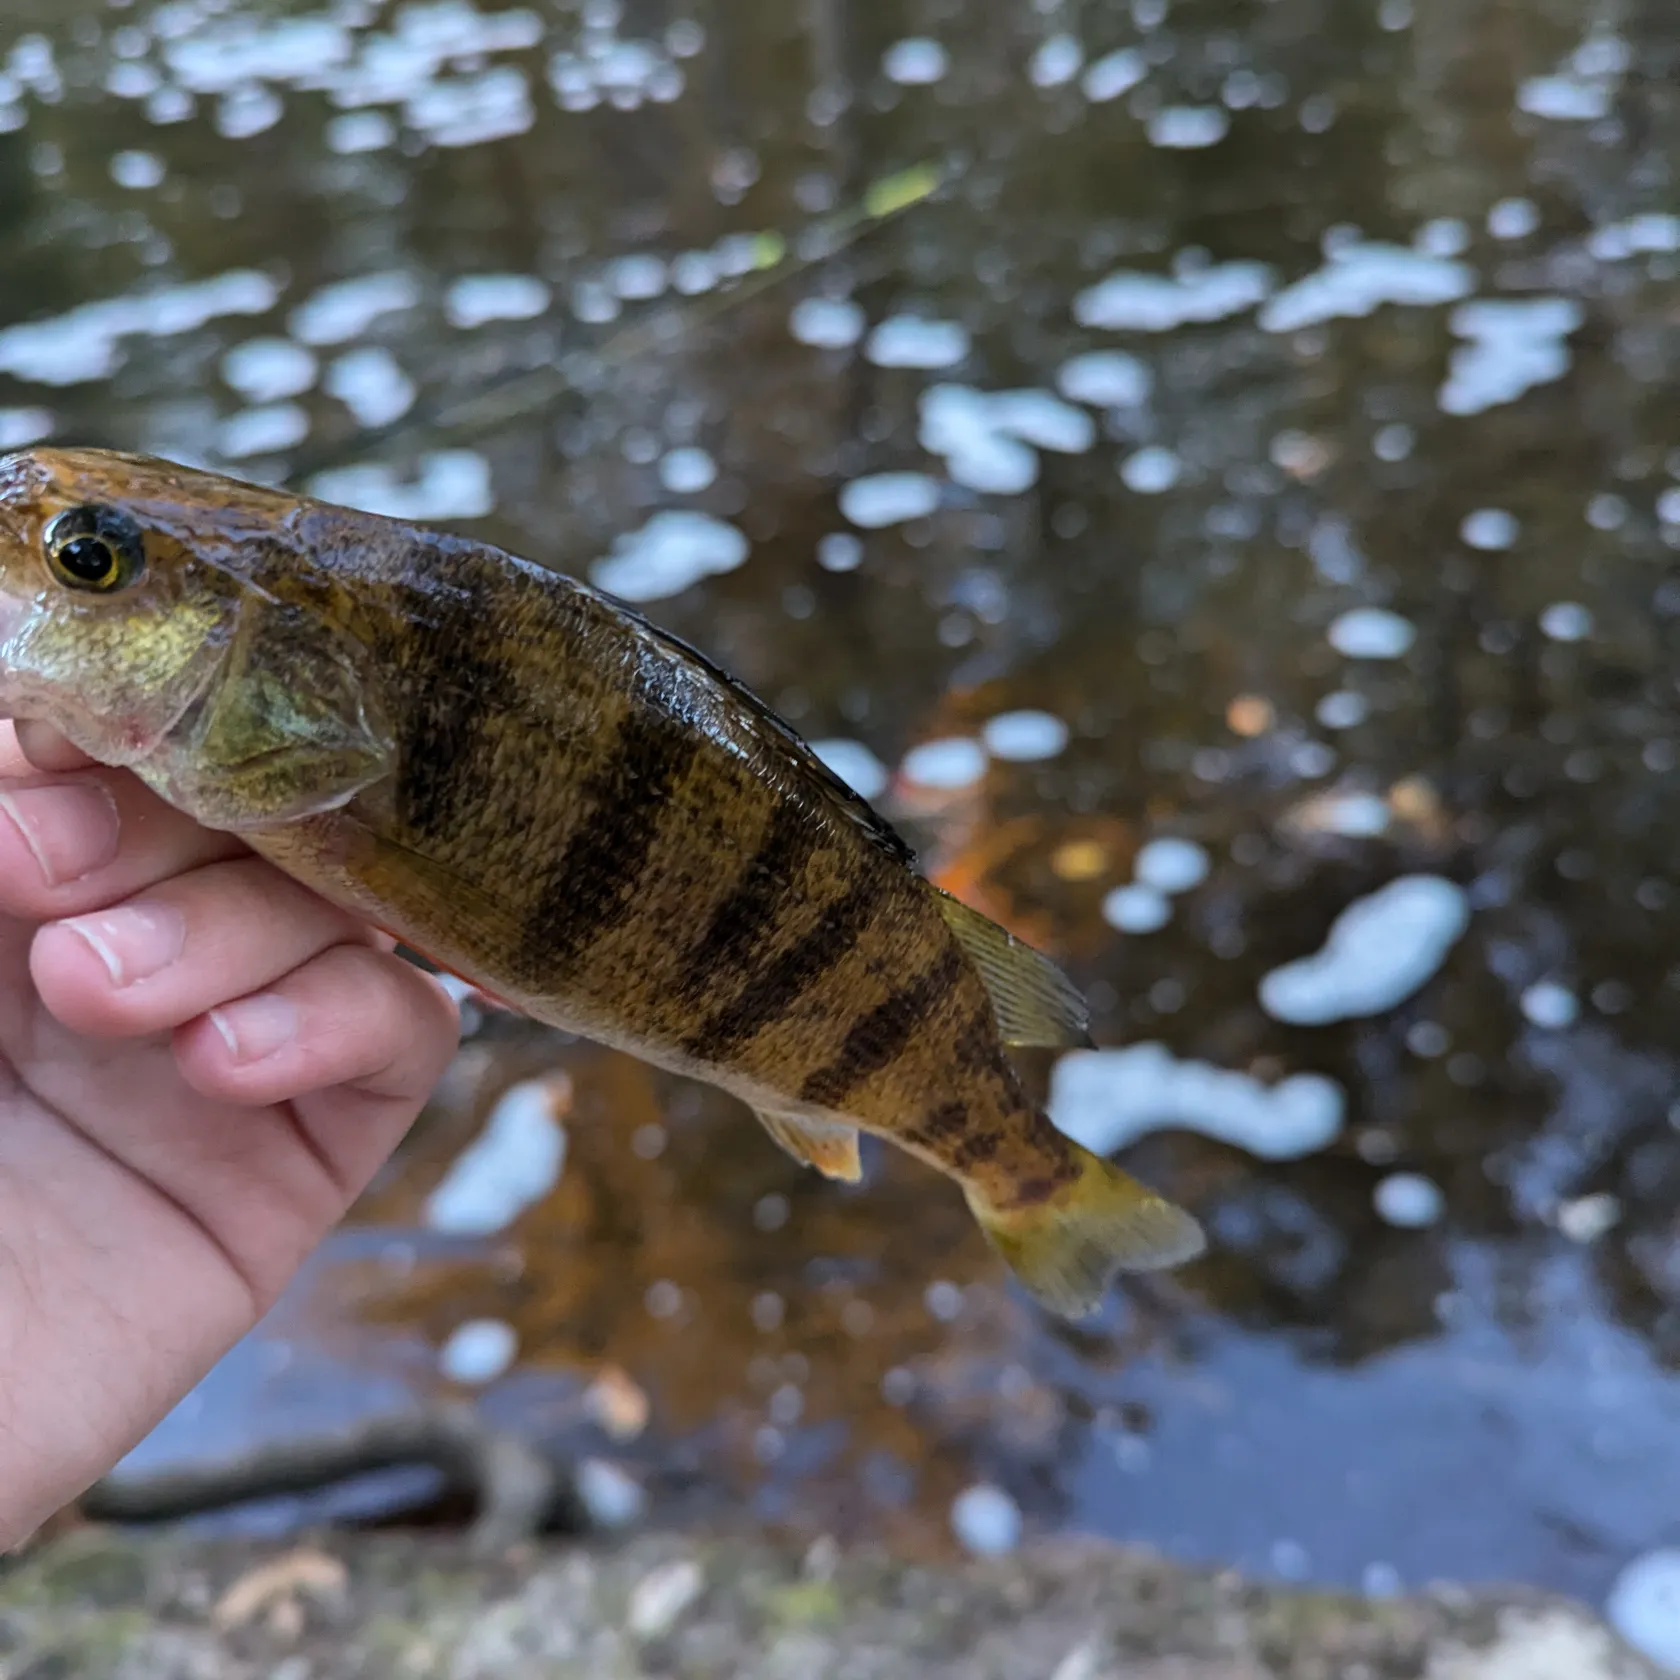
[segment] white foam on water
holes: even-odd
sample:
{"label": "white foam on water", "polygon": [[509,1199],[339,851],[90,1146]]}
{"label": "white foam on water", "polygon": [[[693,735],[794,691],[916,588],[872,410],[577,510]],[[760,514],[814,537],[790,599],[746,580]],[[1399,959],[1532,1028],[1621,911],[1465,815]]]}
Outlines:
{"label": "white foam on water", "polygon": [[1451,351],[1448,376],[1436,398],[1443,412],[1460,415],[1480,412],[1512,401],[1537,386],[1560,378],[1568,369],[1571,353],[1566,339],[1582,325],[1582,307],[1573,299],[1550,296],[1519,299],[1478,299],[1458,305],[1449,321],[1454,333],[1469,342]]}
{"label": "white foam on water", "polygon": [[1414,235],[1413,248],[1435,257],[1456,257],[1469,248],[1472,230],[1461,218],[1439,217],[1422,224]]}
{"label": "white foam on water", "polygon": [[229,349],[222,358],[220,369],[223,381],[252,403],[261,404],[299,395],[313,385],[317,376],[317,359],[311,351],[290,339],[274,336],[252,338]]}
{"label": "white foam on water", "polygon": [[1081,325],[1112,330],[1169,331],[1190,323],[1204,323],[1230,318],[1261,303],[1273,291],[1273,273],[1264,263],[1235,261],[1175,277],[1121,270],[1075,296],[1073,318]]}
{"label": "white foam on water", "polygon": [[1489,210],[1486,224],[1491,235],[1502,240],[1515,240],[1525,238],[1537,230],[1540,224],[1540,214],[1537,206],[1528,198],[1514,197],[1498,201]]}
{"label": "white foam on water", "polygon": [[278,302],[278,289],[268,276],[256,270],[233,270],[207,280],[189,282],[81,305],[61,315],[0,329],[0,372],[34,383],[59,387],[109,377],[120,364],[119,340],[127,336],[166,338],[197,331],[216,318],[266,314]]}
{"label": "white foam on water", "polygon": [[1259,311],[1260,326],[1271,332],[1291,332],[1332,319],[1367,317],[1384,304],[1427,306],[1455,302],[1473,292],[1477,275],[1468,265],[1393,244],[1355,241],[1330,250],[1326,266],[1272,296]]}
{"label": "white foam on water", "polygon": [[418,396],[417,387],[390,352],[381,346],[363,346],[339,356],[327,367],[322,389],[345,405],[361,426],[373,428],[390,424],[408,412]]}
{"label": "white foam on water", "polygon": [[948,73],[950,63],[948,51],[938,41],[925,37],[911,37],[894,42],[883,55],[882,68],[888,79],[902,86],[930,85],[940,80]]}
{"label": "white foam on water", "polygon": [[1090,449],[1096,441],[1096,427],[1088,413],[1038,387],[997,391],[987,397],[988,420],[993,429],[1041,449],[1059,453],[1076,454]]}
{"label": "white foam on water", "polygon": [[587,1457],[579,1462],[575,1474],[576,1491],[591,1521],[599,1528],[612,1530],[626,1528],[637,1522],[646,1511],[648,1500],[644,1487],[619,1466],[601,1458]]}
{"label": "white foam on water", "polygon": [[1608,1233],[1620,1220],[1622,1211],[1619,1199],[1611,1192],[1600,1192],[1561,1202],[1555,1211],[1555,1221],[1559,1232],[1569,1240],[1581,1245],[1589,1245]]}
{"label": "white foam on water", "polygon": [[219,134],[233,140],[248,138],[267,131],[278,123],[284,111],[283,101],[270,88],[259,86],[247,86],[233,89],[220,98],[215,108],[214,124]]}
{"label": "white foam on water", "polygon": [[[953,481],[977,492],[1004,495],[1018,494],[1034,486],[1040,473],[1037,454],[1027,445],[990,427],[983,410],[978,408],[960,420],[947,411],[935,432],[927,429],[925,422],[921,440],[929,452],[943,454],[947,472]],[[929,440],[937,436],[938,445]]]}
{"label": "white foam on water", "polygon": [[1141,83],[1147,76],[1148,64],[1143,54],[1133,47],[1114,51],[1094,61],[1087,67],[1081,80],[1081,87],[1087,99],[1094,103],[1108,102],[1123,95]]}
{"label": "white foam on water", "polygon": [[329,120],[324,134],[329,149],[341,155],[356,155],[385,149],[393,144],[396,138],[396,126],[386,114],[377,110],[367,109],[339,113]]}
{"label": "white foam on water", "polygon": [[1540,615],[1540,626],[1544,634],[1554,640],[1566,642],[1582,641],[1591,635],[1594,625],[1594,616],[1588,608],[1577,602],[1557,602],[1547,606]]}
{"label": "white foam on water", "polygon": [[1363,695],[1349,690],[1338,690],[1322,697],[1315,709],[1315,718],[1324,728],[1337,730],[1355,727],[1364,721],[1369,714],[1369,705]]}
{"label": "white foam on water", "polygon": [[404,103],[404,117],[410,126],[441,148],[463,148],[524,133],[534,125],[535,117],[528,80],[522,69],[505,65],[484,70],[478,75],[430,83],[415,90]]}
{"label": "white foam on water", "polygon": [[1084,63],[1084,48],[1076,36],[1065,32],[1050,36],[1040,44],[1028,62],[1028,78],[1035,86],[1048,89],[1066,85],[1078,75]]}
{"label": "white foam on water", "polygon": [[1346,908],[1336,920],[1321,951],[1271,970],[1260,982],[1259,996],[1262,1007],[1276,1019],[1299,1025],[1313,1025],[1382,1014],[1411,997],[1436,974],[1469,925],[1469,904],[1464,889],[1440,876],[1420,874],[1402,877]]}
{"label": "white foam on water", "polygon": [[1172,910],[1168,897],[1156,888],[1145,884],[1131,883],[1111,889],[1102,900],[1100,912],[1106,923],[1120,931],[1132,934],[1145,934],[1159,930],[1170,922]]}
{"label": "white foam on water", "polygon": [[307,411],[300,405],[287,401],[249,408],[226,417],[217,428],[216,453],[225,460],[240,460],[293,448],[307,437],[310,423]]}
{"label": "white foam on water", "polygon": [[971,342],[967,329],[957,322],[897,314],[882,321],[870,332],[864,348],[865,359],[880,367],[932,370],[954,366],[968,355]]}
{"label": "white foam on water", "polygon": [[1402,1228],[1423,1228],[1438,1222],[1445,1210],[1445,1198],[1438,1185],[1424,1175],[1410,1172],[1389,1174],[1378,1182],[1373,1193],[1373,1204],[1379,1216],[1388,1224]]}
{"label": "white foam on water", "polygon": [[1467,546],[1483,551],[1503,551],[1512,547],[1520,534],[1520,526],[1514,515],[1503,509],[1483,508],[1472,512],[1461,522],[1460,535]]}
{"label": "white foam on water", "polygon": [[790,312],[789,329],[795,340],[815,348],[838,349],[854,345],[863,335],[868,321],[863,308],[853,300],[814,296],[801,299]]}
{"label": "white foam on water", "polygon": [[615,320],[623,312],[620,300],[599,280],[583,280],[573,286],[570,296],[570,307],[577,320],[590,324],[602,324]]}
{"label": "white foam on water", "polygon": [[1516,106],[1525,113],[1554,121],[1587,122],[1597,121],[1609,115],[1614,90],[1603,82],[1588,80],[1572,74],[1555,74],[1526,79],[1517,89]]}
{"label": "white foam on water", "polygon": [[423,1218],[428,1228],[453,1234],[486,1236],[503,1230],[532,1205],[546,1197],[559,1181],[566,1153],[566,1134],[554,1115],[553,1088],[541,1079],[521,1082],[510,1087],[497,1102],[478,1137],[458,1156],[424,1203]]}
{"label": "white foam on water", "polygon": [[597,586],[628,601],[641,602],[674,596],[705,578],[734,570],[746,560],[751,549],[746,537],[735,525],[694,510],[661,510],[639,529],[615,538],[612,553],[592,565],[589,576]]}
{"label": "white foam on water", "polygon": [[1580,1009],[1579,1000],[1571,990],[1559,982],[1548,980],[1534,983],[1524,990],[1519,999],[1519,1006],[1526,1019],[1532,1024],[1545,1030],[1558,1030],[1572,1025],[1578,1018]]}
{"label": "white foam on water", "polygon": [[863,743],[850,739],[836,738],[810,742],[811,751],[831,770],[864,799],[871,800],[882,794],[889,784],[889,772],[879,758]]}
{"label": "white foam on water", "polygon": [[1338,616],[1328,628],[1327,637],[1332,647],[1348,658],[1376,660],[1400,658],[1410,649],[1416,638],[1416,627],[1406,618],[1385,609],[1367,607],[1352,609]]}
{"label": "white foam on water", "polygon": [[1651,212],[1606,225],[1594,231],[1587,240],[1587,249],[1598,260],[1608,262],[1625,260],[1639,254],[1671,253],[1680,250],[1680,214]]}
{"label": "white foam on water", "polygon": [[1215,145],[1226,136],[1230,127],[1230,113],[1222,106],[1169,106],[1151,114],[1146,123],[1146,133],[1151,143],[1163,149],[1199,149]]}
{"label": "white foam on water", "polygon": [[816,548],[817,562],[825,570],[835,573],[844,573],[856,570],[861,564],[864,557],[864,547],[861,540],[852,532],[829,532],[819,539]]}
{"label": "white foam on water", "polygon": [[1049,393],[1034,389],[986,393],[963,385],[939,384],[923,393],[919,407],[919,442],[931,453],[943,456],[953,481],[982,492],[1012,495],[1031,487],[1038,477],[1038,460],[1031,446],[1073,454],[1089,447],[1095,442],[1095,427],[1089,415]]}
{"label": "white foam on water", "polygon": [[[429,5],[407,5],[396,12],[392,31],[360,33],[354,58],[327,78],[331,99],[343,108],[422,101],[447,66],[477,66],[488,54],[529,49],[541,40],[543,20],[531,11],[512,9],[484,15],[460,0],[441,0]],[[310,85],[294,79],[294,85]]]}
{"label": "white foam on water", "polygon": [[410,482],[399,481],[393,468],[381,463],[363,463],[318,474],[310,483],[311,495],[365,511],[418,522],[483,518],[495,506],[489,462],[475,450],[456,449],[431,452],[419,459],[419,476]]}
{"label": "white foam on water", "polygon": [[1391,809],[1384,799],[1374,793],[1333,792],[1312,798],[1296,818],[1298,826],[1347,838],[1377,838],[1388,832],[1392,819]]}
{"label": "white foam on water", "polygon": [[193,97],[183,89],[174,85],[162,85],[146,100],[145,115],[148,121],[160,126],[185,121],[193,115],[195,109]]}
{"label": "white foam on water", "polygon": [[1036,478],[1037,462],[1032,452],[999,437],[991,424],[988,400],[984,393],[964,385],[938,384],[923,392],[919,402],[918,442],[928,451],[945,457],[948,468],[955,461],[958,481],[985,490],[1001,479],[1003,488],[1026,489]]}
{"label": "white foam on water", "polygon": [[1140,848],[1133,862],[1133,877],[1144,885],[1164,894],[1175,895],[1189,891],[1205,881],[1210,871],[1210,859],[1205,849],[1195,842],[1183,838],[1166,836],[1150,840]]}
{"label": "white foam on water", "polygon": [[464,1322],[453,1330],[440,1349],[438,1359],[440,1373],[448,1380],[465,1385],[481,1385],[496,1380],[512,1366],[518,1350],[518,1336],[512,1325],[497,1319],[477,1319]]}
{"label": "white foam on water", "polygon": [[879,528],[928,516],[938,508],[941,498],[940,484],[929,475],[915,472],[890,472],[860,477],[842,486],[838,494],[839,511],[852,523],[864,529]]}
{"label": "white foam on water", "polygon": [[534,276],[512,273],[486,273],[459,277],[449,285],[444,298],[445,316],[457,328],[469,329],[498,320],[526,320],[539,317],[550,307],[553,292],[547,284]]}
{"label": "white foam on water", "polygon": [[[107,72],[104,83],[105,90],[114,97],[124,99],[144,99],[158,91],[162,84],[162,76],[153,65],[123,59],[111,65]],[[7,117],[15,112],[19,120],[10,126],[22,127],[24,115],[18,106],[8,103],[2,108]]]}
{"label": "white foam on water", "polygon": [[982,731],[982,738],[989,753],[998,760],[1014,762],[1032,762],[1052,759],[1064,751],[1069,739],[1069,728],[1063,720],[1048,712],[1032,709],[1021,709],[996,715],[987,722]]}
{"label": "white foam on water", "polygon": [[157,187],[164,180],[165,168],[162,159],[154,153],[142,150],[124,150],[113,155],[108,166],[113,182],[127,190],[145,190]]}
{"label": "white foam on water", "polygon": [[1161,494],[1174,487],[1182,478],[1183,462],[1172,449],[1157,445],[1150,445],[1136,451],[1121,461],[1119,471],[1122,480],[1128,488],[1139,494]]}
{"label": "white foam on water", "polygon": [[710,487],[718,476],[717,464],[709,452],[697,446],[683,446],[669,451],[659,460],[658,473],[662,487],[674,494],[697,494]]}
{"label": "white foam on water", "polygon": [[1153,387],[1153,371],[1138,358],[1119,351],[1093,351],[1074,356],[1059,369],[1056,377],[1057,389],[1069,400],[1103,408],[1126,409],[1141,407],[1149,400]]}
{"label": "white foam on water", "polygon": [[618,297],[626,301],[649,301],[662,295],[670,284],[670,268],[666,261],[653,253],[627,253],[609,265],[606,275],[607,284]]}
{"label": "white foam on water", "polygon": [[1623,1569],[1611,1587],[1603,1610],[1608,1623],[1626,1642],[1660,1668],[1680,1675],[1680,1549],[1657,1549],[1636,1558]]}
{"label": "white foam on water", "polygon": [[55,428],[55,419],[49,410],[37,407],[0,408],[0,451],[19,449],[49,437]]}
{"label": "white foam on water", "polygon": [[335,81],[335,73],[351,61],[353,40],[347,26],[327,16],[259,20],[246,16],[215,25],[200,21],[191,33],[163,41],[161,55],[174,83],[196,94],[225,94],[267,81],[298,87],[327,87]]}
{"label": "white foam on water", "polygon": [[383,316],[413,308],[420,302],[420,288],[414,276],[402,271],[385,271],[334,282],[322,287],[292,310],[287,322],[294,337],[306,344],[320,346],[345,343],[365,333],[372,324]]}
{"label": "white foam on water", "polygon": [[1020,1544],[1023,1522],[1019,1506],[1007,1493],[990,1484],[980,1483],[971,1486],[958,1495],[952,1503],[950,1519],[953,1532],[965,1549],[977,1556],[1000,1556],[1012,1551]]}
{"label": "white foam on water", "polygon": [[53,44],[44,34],[30,32],[15,38],[4,62],[5,73],[17,83],[50,97],[57,96],[62,86],[56,62]]}
{"label": "white foam on water", "polygon": [[901,773],[907,780],[924,788],[952,790],[970,786],[981,780],[987,768],[988,756],[981,742],[969,737],[944,737],[921,743],[906,753],[901,765]]}
{"label": "white foam on water", "polygon": [[1196,1060],[1181,1060],[1160,1043],[1148,1042],[1116,1049],[1078,1050],[1061,1057],[1054,1070],[1048,1114],[1062,1133],[1100,1154],[1110,1154],[1162,1129],[1184,1128],[1242,1149],[1263,1160],[1299,1159],[1328,1146],[1343,1130],[1346,1096],[1337,1082],[1316,1073],[1292,1074],[1271,1087],[1248,1075]]}

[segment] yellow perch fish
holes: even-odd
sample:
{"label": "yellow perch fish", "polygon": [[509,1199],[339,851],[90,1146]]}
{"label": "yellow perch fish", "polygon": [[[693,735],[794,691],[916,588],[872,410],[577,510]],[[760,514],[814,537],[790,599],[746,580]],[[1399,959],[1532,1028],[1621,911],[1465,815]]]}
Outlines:
{"label": "yellow perch fish", "polygon": [[1087,1044],[1083,1001],[1050,961],[925,880],[901,838],[762,703],[693,650],[604,594],[486,545],[156,460],[99,451],[32,449],[0,457],[0,709],[49,721],[97,760],[130,768],[171,804],[212,828],[233,831],[280,868],[515,1009],[735,1093],[790,1154],[839,1180],[859,1177],[858,1131],[881,1135],[957,1181],[992,1244],[1044,1306],[1072,1317],[1095,1309],[1116,1270],[1179,1264],[1204,1246],[1195,1220],[1058,1131],[1024,1094],[1007,1047]]}

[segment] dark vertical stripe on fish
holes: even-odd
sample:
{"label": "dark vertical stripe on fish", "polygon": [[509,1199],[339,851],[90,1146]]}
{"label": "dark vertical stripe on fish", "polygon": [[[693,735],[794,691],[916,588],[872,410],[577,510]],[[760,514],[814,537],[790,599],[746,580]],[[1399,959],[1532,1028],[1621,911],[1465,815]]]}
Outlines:
{"label": "dark vertical stripe on fish", "polygon": [[564,847],[546,870],[544,883],[526,920],[522,952],[525,963],[541,971],[549,985],[557,982],[557,970],[627,918],[636,904],[636,889],[657,841],[673,790],[697,752],[693,731],[665,708],[652,680],[640,675],[614,733],[601,746],[580,790],[583,810]]}
{"label": "dark vertical stripe on fish", "polygon": [[812,1073],[801,1086],[800,1099],[815,1106],[838,1109],[859,1085],[898,1058],[931,1013],[958,982],[965,969],[966,959],[960,948],[951,941],[935,965],[854,1021],[833,1061]]}
{"label": "dark vertical stripe on fish", "polygon": [[879,882],[871,871],[822,911],[816,924],[792,946],[769,961],[729,1002],[714,1012],[683,1044],[684,1052],[702,1062],[717,1063],[781,1017],[800,996],[846,958],[856,944],[882,894]]}
{"label": "dark vertical stripe on fish", "polygon": [[753,856],[746,862],[734,887],[714,911],[704,931],[682,954],[682,973],[674,988],[678,1001],[689,1004],[700,1001],[746,970],[791,889],[795,888],[821,833],[820,820],[805,802],[785,791],[772,813]]}
{"label": "dark vertical stripe on fish", "polygon": [[517,682],[507,659],[503,620],[497,609],[496,577],[463,565],[457,600],[460,610],[440,615],[434,601],[398,617],[403,634],[392,655],[404,670],[409,701],[398,720],[399,777],[396,792],[398,818],[414,835],[433,840],[447,837],[459,824],[463,802],[480,798],[484,773],[483,746],[495,715],[517,703]]}
{"label": "dark vertical stripe on fish", "polygon": [[967,1071],[977,1072],[995,1068],[1001,1059],[1002,1053],[994,1011],[989,1003],[977,1011],[952,1037],[952,1052],[958,1064]]}

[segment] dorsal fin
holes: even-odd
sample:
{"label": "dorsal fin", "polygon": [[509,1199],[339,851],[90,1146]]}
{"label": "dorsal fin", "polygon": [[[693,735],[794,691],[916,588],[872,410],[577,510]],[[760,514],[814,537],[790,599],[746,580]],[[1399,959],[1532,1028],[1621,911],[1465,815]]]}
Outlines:
{"label": "dorsal fin", "polygon": [[677,635],[652,622],[632,606],[598,587],[574,582],[574,586],[623,617],[646,639],[699,668],[747,712],[756,728],[780,748],[793,754],[802,772],[812,778],[832,804],[867,835],[872,842],[907,867],[914,867],[917,855],[891,825],[869,803],[817,756],[806,741],[745,684],[715,664],[707,655]]}
{"label": "dorsal fin", "polygon": [[939,888],[933,887],[940,911],[956,939],[976,965],[990,996],[1002,1042],[1011,1047],[1090,1047],[1088,1006],[1079,991],[1051,960],[990,919]]}

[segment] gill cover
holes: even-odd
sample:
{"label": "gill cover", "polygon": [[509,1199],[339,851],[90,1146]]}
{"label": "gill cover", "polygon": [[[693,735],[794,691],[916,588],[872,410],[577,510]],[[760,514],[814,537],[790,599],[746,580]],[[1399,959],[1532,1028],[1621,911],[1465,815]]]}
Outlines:
{"label": "gill cover", "polygon": [[183,714],[151,759],[136,765],[137,772],[168,800],[210,827],[238,831],[284,824],[340,807],[389,772],[396,752],[392,732],[380,712],[374,682],[360,644],[338,632],[307,608],[253,595],[242,601],[231,640],[201,698]]}

